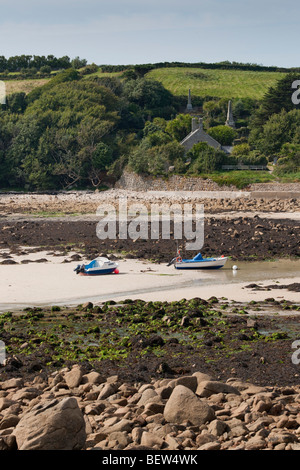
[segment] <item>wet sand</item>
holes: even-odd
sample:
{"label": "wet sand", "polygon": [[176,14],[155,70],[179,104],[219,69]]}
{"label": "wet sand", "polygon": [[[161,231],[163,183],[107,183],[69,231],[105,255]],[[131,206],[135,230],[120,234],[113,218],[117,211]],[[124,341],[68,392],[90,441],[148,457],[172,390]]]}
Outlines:
{"label": "wet sand", "polygon": [[[295,282],[300,283],[300,261],[282,260],[275,261],[245,262],[237,263],[229,260],[224,267],[218,270],[205,270],[179,271],[172,266],[144,261],[121,258],[117,261],[119,265],[119,274],[114,274],[91,277],[77,275],[74,271],[76,266],[89,260],[72,261],[73,251],[67,257],[58,252],[55,256],[43,251],[34,253],[15,256],[11,259],[19,264],[5,265],[0,265],[1,282],[0,287],[0,311],[4,311],[32,306],[59,305],[76,305],[88,301],[95,303],[109,300],[120,301],[128,298],[149,301],[176,301],[184,298],[189,299],[196,297],[207,299],[213,296],[224,297],[230,300],[245,302],[251,300],[263,300],[269,297],[280,299],[284,298],[294,302],[300,302],[300,293],[289,291],[285,289],[266,291],[258,291],[245,287],[251,283],[258,283],[260,287],[276,283],[285,285]],[[235,272],[232,268],[234,264],[239,268]]]}

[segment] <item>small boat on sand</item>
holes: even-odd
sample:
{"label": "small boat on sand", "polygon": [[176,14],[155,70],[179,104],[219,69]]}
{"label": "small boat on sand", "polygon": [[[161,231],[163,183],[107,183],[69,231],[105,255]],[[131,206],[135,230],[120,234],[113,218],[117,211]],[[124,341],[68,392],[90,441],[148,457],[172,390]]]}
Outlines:
{"label": "small boat on sand", "polygon": [[194,258],[190,259],[182,259],[181,255],[179,250],[177,257],[173,258],[168,265],[169,266],[173,264],[176,270],[177,269],[218,269],[223,267],[226,263],[228,258],[223,255],[220,257],[203,258],[200,252]]}
{"label": "small boat on sand", "polygon": [[92,260],[89,264],[85,265],[79,265],[73,270],[78,274],[87,276],[109,274],[113,273],[118,274],[119,272],[118,268],[118,264],[104,257],[97,257],[96,259]]}

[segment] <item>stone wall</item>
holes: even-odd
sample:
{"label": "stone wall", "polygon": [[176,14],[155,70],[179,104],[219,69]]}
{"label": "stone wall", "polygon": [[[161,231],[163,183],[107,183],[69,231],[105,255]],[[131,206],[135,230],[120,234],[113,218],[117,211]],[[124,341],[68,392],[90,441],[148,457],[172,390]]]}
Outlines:
{"label": "stone wall", "polygon": [[221,186],[209,179],[203,179],[199,177],[189,177],[177,175],[172,175],[167,178],[148,176],[142,176],[131,172],[125,171],[115,185],[116,189],[145,192],[143,191],[221,191],[225,193],[234,191],[240,193],[245,193],[245,197],[251,196],[255,198],[272,198],[277,199],[296,198],[300,198],[300,183],[279,183],[275,182],[265,183],[255,183],[243,189],[238,189],[234,186]]}
{"label": "stone wall", "polygon": [[149,190],[156,191],[223,191],[238,190],[235,187],[221,186],[211,180],[194,177],[188,177],[176,175],[169,176],[168,178],[148,176],[142,176],[132,172],[125,171],[115,185],[115,188],[136,191],[145,191]]}

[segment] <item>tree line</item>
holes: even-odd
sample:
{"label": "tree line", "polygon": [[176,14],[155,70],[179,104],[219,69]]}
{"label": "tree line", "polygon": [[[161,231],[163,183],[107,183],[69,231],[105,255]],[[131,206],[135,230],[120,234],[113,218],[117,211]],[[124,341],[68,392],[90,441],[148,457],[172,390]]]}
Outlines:
{"label": "tree line", "polygon": [[52,55],[43,56],[35,55],[24,55],[18,55],[7,58],[0,54],[0,73],[9,72],[19,72],[23,70],[34,69],[41,71],[55,71],[70,68],[70,67],[79,68],[87,65],[87,60],[76,57],[74,59],[70,59],[67,55],[59,58]]}

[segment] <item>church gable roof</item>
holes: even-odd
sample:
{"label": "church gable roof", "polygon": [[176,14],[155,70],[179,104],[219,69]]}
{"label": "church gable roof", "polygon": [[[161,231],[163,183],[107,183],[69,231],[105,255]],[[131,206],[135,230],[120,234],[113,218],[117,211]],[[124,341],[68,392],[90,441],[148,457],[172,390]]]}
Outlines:
{"label": "church gable roof", "polygon": [[221,148],[221,144],[203,130],[202,120],[200,117],[198,125],[196,123],[196,119],[194,118],[193,117],[192,130],[181,142],[186,151],[190,150],[196,143],[205,142],[216,149],[220,149]]}

